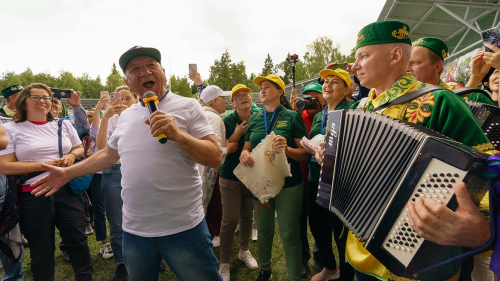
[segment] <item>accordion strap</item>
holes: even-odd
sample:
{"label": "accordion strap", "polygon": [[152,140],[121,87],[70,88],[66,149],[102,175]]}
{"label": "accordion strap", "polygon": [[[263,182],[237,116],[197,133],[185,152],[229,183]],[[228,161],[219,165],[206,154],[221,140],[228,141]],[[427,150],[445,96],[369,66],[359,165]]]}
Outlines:
{"label": "accordion strap", "polygon": [[492,101],[491,96],[485,91],[480,89],[469,87],[461,87],[451,91],[453,92],[459,96],[465,95],[471,93],[480,93],[482,94]]}
{"label": "accordion strap", "polygon": [[424,87],[403,95],[393,100],[375,108],[370,110],[370,111],[375,112],[395,105],[402,104],[409,102],[421,96],[434,91],[438,90],[442,90],[444,89],[438,86],[430,86],[428,87]]}

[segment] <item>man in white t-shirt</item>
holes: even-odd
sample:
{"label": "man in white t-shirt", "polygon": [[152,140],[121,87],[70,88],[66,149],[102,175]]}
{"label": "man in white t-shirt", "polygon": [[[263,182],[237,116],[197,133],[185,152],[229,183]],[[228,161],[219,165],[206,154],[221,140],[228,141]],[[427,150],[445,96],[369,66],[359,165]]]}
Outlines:
{"label": "man in white t-shirt", "polygon": [[[180,280],[222,280],[217,269],[218,262],[212,251],[212,245],[204,217],[202,202],[201,180],[196,168],[196,163],[212,167],[218,167],[221,161],[221,150],[200,104],[195,100],[179,96],[166,89],[167,78],[160,62],[162,57],[157,49],[135,46],[121,56],[119,62],[125,76],[125,82],[141,99],[146,91],[153,91],[159,100],[158,110],[151,115],[142,102],[132,106],[121,114],[116,128],[105,149],[100,151],[81,163],[67,168],[46,167],[51,173],[34,184],[39,185],[33,192],[36,196],[46,193],[51,195],[72,178],[102,170],[114,164],[120,159],[122,176],[123,222],[123,257],[126,268],[132,281],[159,280],[160,261],[162,257]],[[168,142],[162,145],[157,138],[162,132],[168,136]]]}

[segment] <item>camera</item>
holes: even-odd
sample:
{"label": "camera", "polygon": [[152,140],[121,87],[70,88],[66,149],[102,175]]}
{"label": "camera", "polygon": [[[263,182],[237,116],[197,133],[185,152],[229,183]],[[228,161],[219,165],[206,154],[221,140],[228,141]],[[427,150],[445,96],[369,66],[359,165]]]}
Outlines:
{"label": "camera", "polygon": [[298,60],[298,55],[296,54],[292,55],[289,55],[291,56],[286,59],[289,63],[290,62],[296,63]]}
{"label": "camera", "polygon": [[296,105],[297,109],[301,110],[314,109],[318,108],[321,106],[318,100],[312,97],[308,96],[304,96],[304,97],[296,102]]}

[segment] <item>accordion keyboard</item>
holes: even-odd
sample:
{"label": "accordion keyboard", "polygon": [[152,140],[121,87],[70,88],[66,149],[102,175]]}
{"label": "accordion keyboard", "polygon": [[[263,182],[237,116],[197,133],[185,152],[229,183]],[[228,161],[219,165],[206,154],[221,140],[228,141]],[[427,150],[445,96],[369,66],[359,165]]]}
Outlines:
{"label": "accordion keyboard", "polygon": [[490,123],[483,129],[485,133],[485,134],[491,142],[493,146],[497,149],[499,149],[500,147],[500,123]]}
{"label": "accordion keyboard", "polygon": [[[423,199],[431,198],[442,204],[447,205],[454,194],[453,188],[454,184],[463,180],[467,172],[456,168],[437,159],[432,158],[415,188],[411,197],[407,202],[414,201],[417,196]],[[418,235],[410,226],[408,216],[408,207],[403,209],[388,235],[384,241],[384,248],[403,264],[407,267],[425,240]]]}

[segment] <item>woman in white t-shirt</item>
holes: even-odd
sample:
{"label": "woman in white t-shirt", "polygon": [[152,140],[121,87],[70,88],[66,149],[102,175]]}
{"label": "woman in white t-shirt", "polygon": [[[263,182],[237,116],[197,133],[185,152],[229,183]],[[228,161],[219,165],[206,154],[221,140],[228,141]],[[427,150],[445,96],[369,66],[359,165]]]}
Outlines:
{"label": "woman in white t-shirt", "polygon": [[[62,240],[66,247],[75,275],[75,280],[92,280],[92,263],[84,229],[86,221],[84,208],[80,196],[74,195],[68,183],[55,194],[49,197],[36,197],[30,193],[34,188],[29,185],[48,173],[43,173],[25,181],[20,188],[19,199],[21,208],[20,227],[30,244],[31,268],[35,280],[54,280],[55,225],[59,229]],[[77,158],[82,157],[84,151],[77,133],[73,126],[66,120],[62,122],[62,143],[63,157],[59,158],[58,133],[58,122],[51,111],[53,96],[49,87],[41,83],[33,83],[22,90],[15,103],[16,111],[12,122],[5,125],[9,141],[8,147],[0,152],[0,173],[7,175],[22,175],[47,170],[41,166],[42,163],[62,167],[71,166]]]}
{"label": "woman in white t-shirt", "polygon": [[[115,262],[117,266],[115,273],[115,280],[125,280],[127,273],[124,264],[122,254],[122,210],[123,202],[121,196],[122,187],[121,182],[122,177],[121,172],[121,164],[119,160],[115,165],[109,167],[102,171],[101,188],[101,192],[104,202],[106,212],[106,216],[108,220],[110,229],[110,242]],[[117,125],[121,112],[139,101],[137,95],[133,94],[127,86],[122,86],[115,89],[115,92],[121,93],[121,99],[114,101],[102,116],[96,139],[96,147],[101,150],[107,146],[108,140],[112,135]]]}

